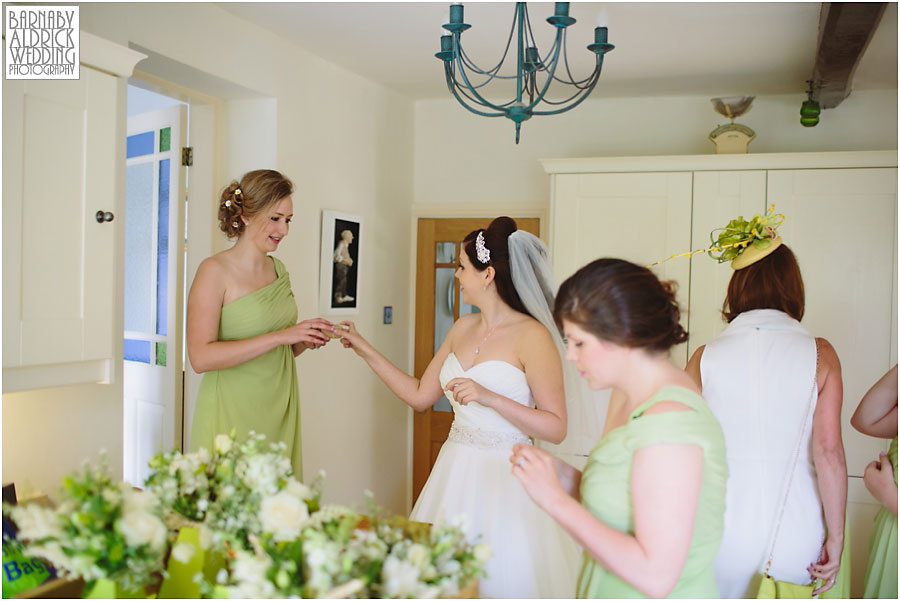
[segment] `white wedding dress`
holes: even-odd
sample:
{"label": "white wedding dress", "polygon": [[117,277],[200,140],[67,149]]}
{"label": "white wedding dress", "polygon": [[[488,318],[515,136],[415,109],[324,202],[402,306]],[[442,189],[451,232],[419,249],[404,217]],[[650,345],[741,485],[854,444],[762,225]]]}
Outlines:
{"label": "white wedding dress", "polygon": [[[444,522],[465,513],[465,529],[471,541],[489,544],[493,557],[485,564],[486,576],[479,581],[480,597],[505,598],[573,598],[582,552],[573,539],[530,499],[519,482],[511,473],[509,460],[512,446],[519,442],[530,443],[528,437],[494,410],[474,402],[462,407],[447,393],[455,415],[449,435],[410,516],[413,520],[434,523]],[[524,372],[511,364],[498,360],[482,361],[465,371],[452,351],[441,368],[440,381],[442,386],[455,377],[469,378],[482,386],[528,407],[535,406]]]}

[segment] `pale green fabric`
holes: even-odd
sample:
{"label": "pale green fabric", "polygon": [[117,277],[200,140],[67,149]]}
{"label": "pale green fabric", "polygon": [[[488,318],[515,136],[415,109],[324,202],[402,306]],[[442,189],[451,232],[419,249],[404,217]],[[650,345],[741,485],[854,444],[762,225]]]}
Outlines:
{"label": "pale green fabric", "polygon": [[[864,598],[887,598],[896,599],[898,595],[898,518],[885,508],[881,507],[876,516],[868,543],[869,559],[865,579]],[[898,480],[897,468],[898,450],[898,440],[895,436],[889,447],[888,457],[893,467],[895,485]]]}
{"label": "pale green fabric", "polygon": [[[302,473],[298,384],[292,347],[283,344],[258,357],[237,366],[205,373],[199,389],[193,420],[190,444],[192,451],[202,447],[212,450],[215,435],[236,429],[237,441],[245,439],[249,431],[265,434],[268,441],[282,441],[287,445],[286,454],[291,460],[295,476],[302,480]],[[297,320],[297,309],[288,274],[281,262],[272,256],[277,276],[275,281],[223,306],[220,317],[218,340],[222,341],[246,339],[294,325]]]}
{"label": "pale green fabric", "polygon": [[[669,386],[661,389],[632,413],[626,424],[610,432],[600,440],[591,452],[583,472],[580,489],[582,504],[596,517],[617,530],[634,536],[634,518],[631,497],[631,475],[633,454],[638,449],[655,444],[676,443],[698,445],[703,451],[703,473],[693,533],[686,561],[681,575],[669,597],[683,598],[715,598],[719,596],[714,577],[714,560],[722,536],[725,488],[727,478],[724,439],[719,425],[700,396],[684,388]],[[633,587],[607,571],[585,552],[577,586],[577,598],[643,598],[642,594]],[[659,401],[678,401],[692,410],[643,415],[646,410]]]}

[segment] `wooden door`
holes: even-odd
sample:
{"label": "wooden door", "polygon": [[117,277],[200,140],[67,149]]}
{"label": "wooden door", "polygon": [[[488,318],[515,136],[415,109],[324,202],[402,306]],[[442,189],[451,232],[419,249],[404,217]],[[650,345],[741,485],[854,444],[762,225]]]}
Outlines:
{"label": "wooden door", "polygon": [[[424,218],[418,220],[416,290],[415,356],[414,373],[417,378],[421,377],[453,322],[462,314],[477,312],[476,308],[462,303],[457,282],[454,277],[462,240],[471,231],[488,226],[492,218],[468,218],[440,219]],[[414,413],[413,502],[416,500],[430,473],[441,447],[448,435],[453,418],[451,406],[446,398],[442,398],[429,410]],[[516,218],[518,228],[539,236],[540,222],[539,218]]]}

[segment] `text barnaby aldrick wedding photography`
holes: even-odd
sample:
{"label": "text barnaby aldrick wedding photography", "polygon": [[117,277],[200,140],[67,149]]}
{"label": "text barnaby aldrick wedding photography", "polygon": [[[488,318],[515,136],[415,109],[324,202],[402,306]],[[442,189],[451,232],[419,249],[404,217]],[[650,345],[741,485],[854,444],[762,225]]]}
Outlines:
{"label": "text barnaby aldrick wedding photography", "polygon": [[7,6],[5,15],[6,33],[6,56],[5,79],[79,79],[79,6]]}

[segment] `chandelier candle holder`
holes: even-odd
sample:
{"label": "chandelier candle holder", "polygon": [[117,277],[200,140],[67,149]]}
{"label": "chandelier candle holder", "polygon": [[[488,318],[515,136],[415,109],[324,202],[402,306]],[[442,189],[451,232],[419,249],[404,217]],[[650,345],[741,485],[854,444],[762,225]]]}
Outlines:
{"label": "chandelier candle holder", "polygon": [[[441,51],[434,55],[443,61],[447,85],[450,91],[460,104],[474,114],[487,117],[507,117],[515,123],[516,143],[519,143],[521,123],[537,115],[554,115],[568,111],[580,104],[594,89],[601,73],[604,55],[615,48],[608,41],[608,29],[604,24],[594,28],[594,42],[586,47],[595,54],[594,71],[584,79],[575,80],[569,68],[566,46],[566,29],[577,21],[569,15],[569,2],[556,2],[554,14],[545,20],[556,28],[555,42],[543,58],[536,45],[525,1],[517,2],[513,21],[502,59],[491,69],[482,69],[469,59],[461,44],[461,34],[472,26],[464,22],[464,6],[459,3],[450,4],[450,22],[442,26],[446,32],[441,37]],[[495,105],[484,97],[482,89],[495,79],[516,81],[516,93],[514,99]],[[500,71],[509,54],[514,35],[517,35],[516,56],[515,75],[501,75]],[[547,94],[554,80],[560,85],[554,86],[554,91],[568,85],[568,96],[560,100],[549,100]],[[547,106],[542,110],[537,109],[542,104]]]}

